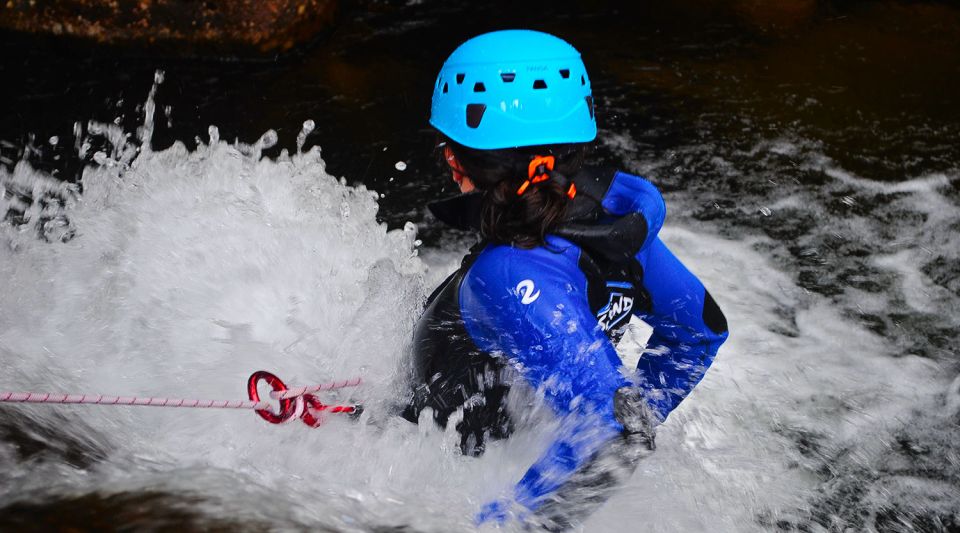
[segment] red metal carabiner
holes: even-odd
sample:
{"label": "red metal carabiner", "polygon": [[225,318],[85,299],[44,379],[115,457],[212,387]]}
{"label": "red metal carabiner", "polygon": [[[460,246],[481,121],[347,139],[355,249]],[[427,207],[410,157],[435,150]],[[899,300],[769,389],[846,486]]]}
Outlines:
{"label": "red metal carabiner", "polygon": [[[268,409],[256,409],[255,412],[265,420],[273,424],[279,424],[288,422],[299,417],[304,410],[304,402],[301,396],[295,398],[279,399],[280,413],[275,413]],[[253,373],[248,380],[247,386],[249,399],[256,402],[260,401],[258,390],[259,381],[264,380],[274,391],[283,392],[287,390],[286,385],[276,376],[269,372],[261,370]]]}

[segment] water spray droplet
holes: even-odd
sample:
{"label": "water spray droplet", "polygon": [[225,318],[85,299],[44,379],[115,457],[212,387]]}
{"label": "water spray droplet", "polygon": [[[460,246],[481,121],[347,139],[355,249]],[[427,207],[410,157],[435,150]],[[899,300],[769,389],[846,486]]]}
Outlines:
{"label": "water spray droplet", "polygon": [[405,171],[407,167],[407,164],[403,161],[397,161],[395,164],[395,168],[399,171]]}
{"label": "water spray droplet", "polygon": [[764,206],[759,209],[761,213],[765,216],[771,216],[772,212],[769,208]]}
{"label": "water spray droplet", "polygon": [[278,140],[278,135],[276,131],[272,129],[270,129],[263,134],[257,142],[258,147],[262,149],[267,149],[271,148],[277,144]]}
{"label": "water spray droplet", "polygon": [[57,146],[59,142],[59,138],[56,136],[51,136],[48,141],[51,146]]}
{"label": "water spray droplet", "polygon": [[154,129],[155,98],[159,85],[163,83],[164,79],[164,70],[156,69],[154,77],[154,83],[150,90],[146,101],[143,108],[143,125],[138,130],[138,136],[144,149],[149,151]]}
{"label": "water spray droplet", "polygon": [[209,144],[212,145],[219,143],[220,139],[219,135],[219,131],[217,127],[213,125],[208,127]]}
{"label": "water spray droplet", "polygon": [[309,120],[304,121],[301,132],[298,135],[296,141],[297,149],[298,153],[302,153],[302,149],[308,136],[314,131],[315,127],[315,121],[307,119]]}
{"label": "water spray droplet", "polygon": [[74,146],[79,151],[83,141],[81,137],[82,135],[82,126],[80,121],[75,121],[73,127],[73,133],[75,141]]}

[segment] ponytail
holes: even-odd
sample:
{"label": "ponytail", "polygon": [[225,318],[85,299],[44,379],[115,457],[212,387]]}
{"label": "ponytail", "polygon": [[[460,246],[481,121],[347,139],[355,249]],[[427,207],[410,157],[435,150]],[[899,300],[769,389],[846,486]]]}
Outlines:
{"label": "ponytail", "polygon": [[512,149],[482,150],[468,148],[446,139],[466,174],[483,194],[481,230],[482,235],[493,242],[529,249],[545,244],[545,237],[563,221],[569,202],[577,192],[569,178],[582,167],[586,144],[526,147]]}

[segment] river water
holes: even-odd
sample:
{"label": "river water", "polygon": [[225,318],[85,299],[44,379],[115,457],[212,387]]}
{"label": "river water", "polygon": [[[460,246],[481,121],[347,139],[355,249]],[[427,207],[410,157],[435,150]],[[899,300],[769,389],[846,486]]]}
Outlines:
{"label": "river water", "polygon": [[[357,423],[335,418],[317,430],[298,424],[270,426],[249,412],[81,406],[0,406],[0,529],[427,531],[470,530],[476,507],[512,484],[544,447],[554,426],[535,415],[508,441],[494,443],[480,460],[456,455],[456,436],[383,416],[402,383],[406,344],[425,295],[453,268],[474,237],[442,228],[424,212],[424,203],[453,192],[433,161],[433,135],[424,124],[435,71],[457,43],[476,32],[505,27],[533,27],[560,34],[580,48],[592,75],[601,133],[590,159],[646,175],[664,191],[669,209],[663,240],[702,278],[727,315],[732,334],[703,383],[658,431],[658,451],[581,527],[585,531],[960,531],[960,142],[960,8],[937,2],[785,2],[775,7],[689,0],[661,7],[586,1],[575,6],[373,1],[343,15],[339,28],[299,56],[261,63],[173,60],[135,52],[5,35],[0,123],[0,362],[0,389],[241,399],[248,374],[263,367],[298,385],[361,375],[366,385],[324,399],[365,402],[368,411]],[[643,327],[619,346],[627,358],[640,355]]]}

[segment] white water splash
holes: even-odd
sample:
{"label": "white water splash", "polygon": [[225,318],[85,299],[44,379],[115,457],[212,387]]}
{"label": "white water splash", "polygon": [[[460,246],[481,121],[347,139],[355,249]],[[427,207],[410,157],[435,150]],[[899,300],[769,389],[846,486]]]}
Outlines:
{"label": "white water splash", "polygon": [[[819,483],[814,473],[830,455],[851,448],[864,466],[879,458],[892,436],[917,408],[936,409],[945,386],[936,363],[915,356],[900,357],[883,339],[846,319],[824,298],[806,293],[750,248],[751,243],[733,243],[669,227],[662,232],[665,241],[717,296],[731,326],[731,337],[704,380],[658,431],[658,452],[641,464],[631,483],[588,523],[585,531],[616,531],[619,523],[643,523],[644,531],[769,531],[771,526],[758,523],[757,517],[792,517],[792,508],[804,508]],[[796,442],[809,435],[811,451]]]}
{"label": "white water splash", "polygon": [[[244,397],[246,376],[257,369],[269,369],[293,385],[362,374],[367,384],[352,396],[331,394],[329,400],[362,400],[378,422],[335,420],[315,431],[299,423],[272,427],[251,413],[96,407],[5,406],[2,417],[16,416],[18,426],[44,428],[98,450],[90,468],[76,469],[55,458],[39,462],[18,460],[11,443],[0,443],[0,505],[77,493],[161,490],[215,495],[227,503],[208,512],[232,518],[240,507],[251,517],[287,524],[323,524],[346,530],[372,524],[419,524],[422,530],[460,529],[469,522],[478,497],[461,487],[478,465],[451,452],[453,436],[387,416],[411,331],[424,297],[424,267],[417,255],[415,225],[391,232],[376,220],[376,194],[362,186],[351,187],[325,173],[319,150],[262,161],[260,151],[276,143],[276,133],[268,132],[252,145],[224,143],[212,127],[209,142],[190,152],[181,143],[158,152],[127,142],[128,136],[106,126],[96,131],[123,145],[99,156],[101,164],[83,172],[83,194],[22,164],[0,176],[5,191],[18,185],[35,197],[70,196],[71,204],[58,207],[76,236],[56,245],[35,238],[42,217],[40,201],[27,206],[24,221],[0,226],[0,277],[5,283],[0,308],[0,389],[233,398]],[[2,194],[4,212],[18,196]],[[249,490],[260,496],[250,503]]]}

